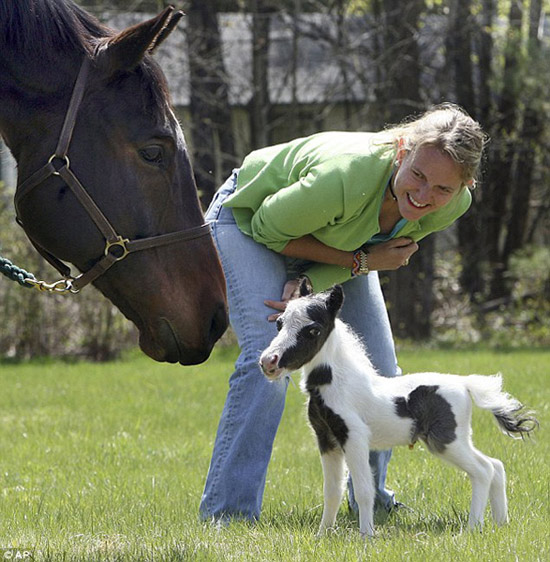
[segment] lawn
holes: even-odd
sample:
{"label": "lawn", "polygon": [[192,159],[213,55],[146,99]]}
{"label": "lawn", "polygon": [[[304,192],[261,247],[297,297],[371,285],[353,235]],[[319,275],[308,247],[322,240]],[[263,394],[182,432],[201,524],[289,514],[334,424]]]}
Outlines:
{"label": "lawn", "polygon": [[481,450],[504,461],[507,471],[511,524],[497,529],[489,521],[482,533],[466,531],[470,490],[468,477],[434,459],[420,446],[395,450],[387,485],[396,491],[399,500],[411,508],[378,521],[376,539],[365,542],[358,537],[357,522],[342,505],[336,531],[316,539],[322,501],[322,476],[314,439],[306,424],[302,394],[290,385],[287,406],[268,475],[262,520],[255,526],[240,522],[223,529],[198,521],[198,505],[235,352],[233,348],[219,348],[205,365],[194,367],[161,365],[135,353],[123,360],[105,364],[45,362],[0,365],[0,559],[14,558],[15,549],[3,556],[2,549],[34,548],[34,560],[66,560],[319,561],[373,560],[378,561],[550,561],[550,440],[544,435],[550,423],[549,351],[530,350],[513,352],[404,350],[398,355],[404,371],[435,370],[465,374],[503,372],[506,389],[536,410],[542,427],[531,441],[514,441],[500,434],[489,413],[477,411],[474,418],[474,439]]}

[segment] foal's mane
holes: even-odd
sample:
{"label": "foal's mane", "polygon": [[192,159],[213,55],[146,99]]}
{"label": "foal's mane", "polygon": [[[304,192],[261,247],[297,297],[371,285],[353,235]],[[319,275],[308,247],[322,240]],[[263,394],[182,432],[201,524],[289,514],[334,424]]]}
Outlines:
{"label": "foal's mane", "polygon": [[99,39],[111,36],[113,32],[94,17],[72,2],[65,0],[0,0],[0,45],[18,51],[22,56],[27,55],[41,56],[56,55],[62,52],[90,53]]}

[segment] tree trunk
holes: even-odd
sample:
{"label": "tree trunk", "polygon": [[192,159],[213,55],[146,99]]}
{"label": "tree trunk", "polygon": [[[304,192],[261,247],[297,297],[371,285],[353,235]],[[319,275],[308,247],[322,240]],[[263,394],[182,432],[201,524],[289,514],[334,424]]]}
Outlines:
{"label": "tree trunk", "polygon": [[521,87],[520,72],[521,34],[523,15],[523,0],[513,0],[510,6],[508,36],[507,36],[503,84],[498,108],[497,123],[492,135],[493,139],[490,155],[490,171],[487,184],[483,194],[484,221],[486,236],[485,246],[492,275],[490,285],[490,298],[495,299],[504,296],[509,292],[506,286],[506,266],[503,261],[502,245],[506,229],[507,215],[512,187],[513,169],[515,158],[515,144],[517,140],[518,111]]}
{"label": "tree trunk", "polygon": [[507,234],[502,259],[505,269],[508,268],[509,260],[512,253],[522,247],[526,238],[530,203],[533,186],[533,176],[541,139],[544,131],[543,114],[543,108],[539,106],[545,96],[544,85],[540,79],[535,74],[540,67],[542,45],[538,35],[542,12],[542,0],[530,0],[528,56],[529,69],[533,69],[533,80],[528,82],[534,84],[531,89],[527,89],[522,128],[518,140],[518,160],[521,164],[521,169],[517,168],[513,183],[514,187],[512,194],[512,206],[513,211],[510,215]]}
{"label": "tree trunk", "polygon": [[249,0],[250,10],[252,14],[252,56],[253,94],[250,104],[252,145],[255,149],[267,146],[270,142],[269,128],[270,114],[270,103],[268,73],[269,31],[270,23],[270,14],[272,10],[264,0]]}
{"label": "tree trunk", "polygon": [[478,30],[479,42],[479,98],[477,118],[485,129],[489,126],[492,109],[491,94],[491,83],[493,75],[493,42],[492,31],[495,14],[495,0],[482,0],[482,11],[480,19],[480,29]]}
{"label": "tree trunk", "polygon": [[384,50],[382,61],[385,72],[385,84],[381,90],[384,100],[384,110],[385,123],[399,121],[413,113],[417,113],[424,108],[420,98],[420,64],[419,49],[416,39],[419,33],[419,20],[425,5],[424,0],[411,0],[405,3],[400,0],[386,0],[380,7],[383,24]]}
{"label": "tree trunk", "polygon": [[233,144],[230,107],[229,108],[227,77],[224,68],[219,28],[217,18],[217,7],[215,2],[204,2],[200,0],[191,0],[187,12],[187,40],[190,70],[190,108],[192,120],[192,139],[194,172],[202,203],[206,206],[221,183],[230,172],[233,165],[233,159],[231,155]]}
{"label": "tree trunk", "polygon": [[[471,8],[471,0],[452,0],[449,18],[449,29],[446,54],[447,68],[451,71],[453,86],[457,103],[473,116],[477,115],[474,87],[473,83],[472,44],[474,25]],[[479,243],[482,228],[481,211],[479,204],[479,197],[475,195],[473,204],[465,216],[458,221],[458,247],[462,262],[462,271],[460,277],[460,284],[472,301],[476,301],[483,290],[481,269],[482,247]]]}
{"label": "tree trunk", "polygon": [[473,82],[472,48],[473,22],[471,0],[452,0],[450,5],[449,22],[449,32],[446,45],[447,49],[446,57],[447,67],[452,74],[457,102],[472,115],[476,115],[476,107]]}
{"label": "tree trunk", "polygon": [[336,39],[335,43],[336,57],[339,62],[341,81],[342,88],[346,95],[342,102],[344,105],[344,119],[343,126],[347,131],[352,127],[351,109],[351,98],[350,94],[352,90],[348,67],[348,61],[350,54],[350,49],[348,43],[346,27],[346,12],[348,3],[347,0],[337,0],[335,8],[336,12],[335,16],[336,22]]}
{"label": "tree trunk", "polygon": [[381,279],[387,278],[389,282],[383,285],[384,291],[388,304],[388,309],[394,334],[399,337],[414,340],[422,340],[429,339],[431,335],[431,317],[434,307],[433,285],[434,277],[434,252],[435,240],[433,235],[421,240],[419,251],[411,257],[409,265],[394,272],[385,272],[380,275]]}
{"label": "tree trunk", "polygon": [[[385,69],[384,84],[380,91],[382,96],[385,122],[396,122],[413,113],[418,113],[422,106],[420,94],[420,73],[419,50],[416,40],[419,30],[420,17],[425,6],[424,0],[411,1],[405,4],[398,0],[390,0],[377,5],[383,24],[384,51],[382,68]],[[383,275],[389,277],[389,284],[385,289],[392,326],[396,335],[417,340],[430,338],[431,332],[431,316],[433,309],[433,273],[434,245],[433,238],[429,237],[421,242],[421,248],[412,258],[409,266]]]}

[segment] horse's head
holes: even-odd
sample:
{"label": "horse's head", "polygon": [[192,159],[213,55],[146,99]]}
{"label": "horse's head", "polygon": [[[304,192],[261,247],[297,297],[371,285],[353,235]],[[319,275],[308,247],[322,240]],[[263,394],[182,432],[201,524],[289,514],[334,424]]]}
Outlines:
{"label": "horse's head", "polygon": [[313,360],[326,343],[335,326],[335,321],[342,306],[344,297],[342,287],[338,285],[333,286],[330,290],[312,295],[305,281],[300,286],[300,297],[289,301],[283,314],[277,318],[277,327],[278,333],[267,348],[262,352],[259,362],[259,366],[268,379],[276,380],[289,373],[297,370]]}
{"label": "horse's head", "polygon": [[[203,220],[183,133],[170,105],[165,80],[150,53],[168,34],[179,17],[170,7],[156,18],[114,35],[71,5],[65,5],[87,31],[88,39],[79,56],[58,60],[57,69],[49,69],[50,76],[43,75],[44,85],[17,82],[15,53],[10,55],[12,92],[17,88],[22,96],[14,105],[12,116],[1,116],[2,131],[18,162],[20,183],[44,165],[56,147],[78,69],[85,56],[92,60],[68,151],[70,169],[119,235],[133,241],[186,230],[201,225]],[[192,364],[204,361],[227,326],[224,278],[211,237],[202,236],[134,252],[116,263],[94,281],[94,285],[139,328],[141,349],[155,360]],[[74,264],[83,272],[89,271],[105,252],[105,238],[64,179],[53,174],[16,200],[18,214],[29,237],[38,245],[57,258]],[[20,117],[17,129],[9,126],[17,113]]]}

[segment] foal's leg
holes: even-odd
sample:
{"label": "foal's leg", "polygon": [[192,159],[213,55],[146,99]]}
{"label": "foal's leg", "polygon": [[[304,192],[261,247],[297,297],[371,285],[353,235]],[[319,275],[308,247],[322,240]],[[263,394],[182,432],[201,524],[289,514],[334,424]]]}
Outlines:
{"label": "foal's leg", "polygon": [[353,483],[355,498],[359,508],[359,526],[362,537],[372,537],[374,534],[374,506],[375,492],[374,481],[369,461],[368,435],[364,432],[356,432],[350,432],[345,448],[345,454],[346,462],[350,471]]}
{"label": "foal's leg", "polygon": [[319,531],[321,533],[328,528],[334,526],[337,514],[342,498],[344,487],[345,470],[344,455],[342,448],[338,447],[320,454],[323,471],[324,481],[324,506],[322,518]]}
{"label": "foal's leg", "polygon": [[470,477],[472,488],[472,496],[469,520],[469,525],[471,529],[483,525],[484,515],[495,470],[493,464],[489,458],[474,447],[470,440],[463,439],[455,441],[446,448],[444,452],[436,455],[464,470]]}
{"label": "foal's leg", "polygon": [[495,522],[499,526],[507,523],[508,519],[507,499],[506,490],[506,476],[504,466],[500,460],[488,457],[492,464],[494,469],[494,474],[491,482],[489,494],[492,514]]}

